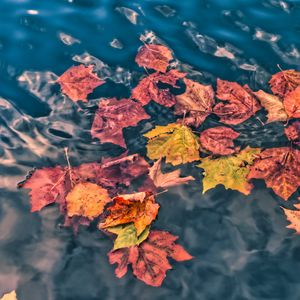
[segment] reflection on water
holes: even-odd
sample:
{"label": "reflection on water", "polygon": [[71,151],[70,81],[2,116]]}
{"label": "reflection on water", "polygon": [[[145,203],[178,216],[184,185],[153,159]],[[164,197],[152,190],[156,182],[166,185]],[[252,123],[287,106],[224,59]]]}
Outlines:
{"label": "reflection on water", "polygon": [[[177,1],[167,0],[121,1],[74,0],[32,1],[3,0],[0,4],[0,171],[0,294],[16,289],[19,300],[164,299],[299,300],[300,290],[298,271],[300,266],[300,239],[285,228],[286,222],[279,205],[284,203],[261,183],[257,183],[252,195],[247,197],[236,192],[225,191],[220,187],[202,195],[199,170],[188,165],[182,167],[183,174],[195,176],[198,180],[184,187],[175,187],[158,198],[162,206],[156,228],[167,230],[180,237],[180,242],[195,258],[191,263],[175,264],[161,288],[148,287],[129,274],[120,280],[114,277],[114,267],[109,265],[106,255],[112,244],[94,228],[81,230],[75,239],[69,229],[62,229],[57,207],[51,207],[31,215],[26,191],[16,189],[16,183],[22,180],[30,169],[66,163],[62,149],[67,146],[70,150],[70,161],[75,165],[121,154],[122,149],[110,144],[101,145],[90,137],[89,131],[99,97],[128,97],[131,89],[144,72],[133,63],[135,54],[142,41],[161,41],[174,50],[177,60],[173,64],[188,72],[193,79],[214,84],[217,77],[249,84],[254,89],[265,88],[270,74],[278,71],[277,64],[284,68],[299,68],[299,22],[300,6],[298,1],[256,0],[241,1],[201,0]],[[108,82],[96,90],[88,104],[75,104],[60,93],[55,81],[64,70],[77,63],[94,63],[100,77]],[[263,147],[286,145],[286,140],[280,133],[282,124],[269,124],[262,128],[261,121],[265,116],[262,112],[257,118],[236,127],[241,133],[239,144]],[[148,131],[155,124],[167,124],[175,119],[170,110],[151,103],[146,109],[155,117],[136,128],[126,130],[125,135],[130,153],[145,153],[145,140],[136,133]],[[211,126],[216,120],[210,120],[204,126]]]}

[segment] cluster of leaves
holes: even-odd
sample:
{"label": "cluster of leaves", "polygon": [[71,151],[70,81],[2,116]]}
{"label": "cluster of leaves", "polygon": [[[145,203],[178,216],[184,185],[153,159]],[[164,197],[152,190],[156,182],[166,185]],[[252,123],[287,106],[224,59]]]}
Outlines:
{"label": "cluster of leaves", "polygon": [[[58,166],[36,170],[20,185],[30,190],[32,211],[37,211],[54,202],[59,204],[61,212],[65,217],[65,226],[71,225],[77,228],[79,224],[89,225],[91,221],[97,220],[99,229],[114,238],[114,247],[108,255],[111,264],[117,263],[116,273],[117,277],[123,277],[130,263],[135,276],[149,285],[160,286],[170,267],[168,257],[180,262],[192,258],[180,245],[176,244],[177,237],[165,231],[151,230],[152,223],[156,218],[160,207],[156,200],[160,190],[194,180],[192,176],[180,177],[180,171],[176,170],[169,173],[162,173],[162,163],[168,163],[174,166],[193,162],[197,162],[197,167],[203,170],[203,193],[221,184],[227,189],[236,190],[248,196],[253,188],[252,179],[263,179],[268,187],[286,201],[295,193],[300,183],[300,120],[300,73],[294,70],[282,71],[272,76],[270,82],[271,94],[261,90],[253,92],[249,86],[218,79],[216,89],[188,78],[186,73],[171,68],[170,62],[173,58],[172,51],[163,45],[145,44],[138,52],[136,59],[138,65],[153,72],[148,71],[133,90],[129,99],[101,99],[92,124],[91,135],[103,143],[110,142],[126,149],[126,142],[123,135],[123,129],[130,126],[135,126],[142,120],[151,118],[143,108],[152,100],[163,106],[170,108],[178,118],[176,122],[163,126],[157,126],[144,135],[147,140],[147,157],[155,162],[151,165],[138,154],[129,155],[125,153],[119,157],[105,159],[100,162],[87,163],[71,168],[66,149],[67,166]],[[263,107],[267,112],[268,122],[282,122],[286,125],[285,133],[290,142],[288,147],[273,148],[265,149],[236,146],[235,140],[241,135],[231,127],[252,118]],[[87,96],[96,87],[104,83],[93,70],[93,66],[78,65],[69,69],[56,81],[61,85],[62,92],[74,101],[87,101]],[[295,210],[284,209],[287,217],[292,223],[291,227],[300,233],[300,203]],[[196,131],[208,116],[213,114],[219,117],[220,125],[201,131]],[[175,95],[171,91],[180,84],[184,85],[185,89],[183,93]],[[138,180],[139,184],[138,192],[132,188]]]}

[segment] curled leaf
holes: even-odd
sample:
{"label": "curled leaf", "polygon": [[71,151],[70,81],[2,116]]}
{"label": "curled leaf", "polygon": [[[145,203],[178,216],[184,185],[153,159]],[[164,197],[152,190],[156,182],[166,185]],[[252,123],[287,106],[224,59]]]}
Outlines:
{"label": "curled leaf", "polygon": [[300,86],[286,95],[283,102],[284,104],[285,109],[290,119],[291,118],[300,118]]}
{"label": "curled leaf", "polygon": [[296,121],[290,125],[284,130],[287,137],[291,142],[298,146],[300,146],[300,121]]}

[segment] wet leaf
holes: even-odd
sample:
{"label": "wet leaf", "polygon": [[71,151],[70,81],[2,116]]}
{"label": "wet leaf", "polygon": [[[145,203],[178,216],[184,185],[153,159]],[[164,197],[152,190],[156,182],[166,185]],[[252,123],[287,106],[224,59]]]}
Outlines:
{"label": "wet leaf", "polygon": [[239,147],[235,147],[233,141],[235,139],[239,136],[239,133],[228,127],[222,126],[215,127],[202,131],[199,139],[202,147],[214,154],[219,155],[229,155],[239,151]]}
{"label": "wet leaf", "polygon": [[166,162],[175,165],[182,164],[195,161],[200,160],[199,151],[199,147],[198,137],[186,126],[178,124],[173,123],[165,126],[157,126],[149,132],[143,135],[149,139],[147,146],[147,154],[150,159],[158,159],[162,157],[166,157]]}
{"label": "wet leaf", "polygon": [[12,291],[12,292],[5,294],[4,295],[1,299],[0,297],[0,300],[17,300],[17,296],[15,291]]}
{"label": "wet leaf", "polygon": [[130,99],[124,99],[118,100],[115,98],[111,98],[113,99],[101,100],[92,125],[91,132],[92,137],[100,139],[102,143],[109,142],[118,145],[125,148],[126,146],[125,141],[123,135],[123,128],[131,126],[136,126],[139,121],[151,118],[144,110],[140,103],[135,102]]}
{"label": "wet leaf", "polygon": [[88,102],[87,98],[88,94],[92,93],[95,88],[105,83],[104,81],[100,79],[97,75],[93,73],[93,67],[94,66],[90,65],[86,67],[83,65],[77,65],[79,66],[74,66],[70,68],[61,75],[57,80],[61,87],[63,93],[67,95],[71,100],[76,102],[80,100],[84,102]]}
{"label": "wet leaf", "polygon": [[214,103],[214,91],[210,85],[203,85],[195,81],[185,78],[184,77],[184,82],[186,86],[186,90],[184,94],[176,96],[175,114],[181,115],[186,114],[184,119],[185,125],[192,125],[196,127],[203,123],[206,118],[212,111],[212,107]]}
{"label": "wet leaf", "polygon": [[258,102],[250,92],[247,87],[242,87],[237,83],[218,79],[217,82],[217,97],[223,101],[215,105],[214,109],[214,113],[220,117],[220,121],[226,124],[234,125],[239,124],[243,122],[252,116],[261,108]]}
{"label": "wet leaf", "polygon": [[300,184],[300,151],[286,147],[280,148],[273,148],[267,149],[261,152],[259,156],[251,167],[251,171],[248,176],[248,179],[264,179],[267,187],[272,188],[275,193],[282,198],[286,200],[296,191]]}
{"label": "wet leaf", "polygon": [[290,125],[284,130],[287,137],[292,143],[298,146],[300,146],[300,121],[296,121]]}
{"label": "wet leaf", "polygon": [[294,70],[286,70],[277,73],[272,76],[269,82],[272,92],[276,95],[280,95],[278,96],[283,97],[285,96],[290,92],[296,89],[300,84],[300,72],[298,72]]}
{"label": "wet leaf", "polygon": [[155,219],[157,215],[159,208],[159,204],[156,203],[153,195],[149,192],[134,193],[136,194],[121,195],[113,198],[113,204],[106,209],[107,215],[102,223],[99,224],[99,229],[103,229],[114,226],[128,223],[133,222],[136,228],[138,236],[144,231],[146,227],[152,223]]}
{"label": "wet leaf", "polygon": [[282,209],[283,209],[287,219],[291,224],[288,225],[287,228],[294,229],[296,232],[296,234],[300,234],[300,204],[295,204],[297,205],[293,205],[298,209],[296,210],[292,210],[286,209],[282,207]]}
{"label": "wet leaf", "polygon": [[128,266],[130,264],[132,265],[133,273],[137,278],[149,285],[157,287],[161,285],[166,275],[167,270],[173,269],[169,263],[168,257],[170,257],[177,261],[182,261],[191,260],[193,257],[181,246],[174,242],[179,238],[165,231],[152,231],[149,235],[148,239],[138,246],[116,250],[108,253],[110,263],[112,264],[117,263],[118,265],[115,271],[117,277],[120,278],[124,276],[127,272]]}
{"label": "wet leaf", "polygon": [[166,72],[167,69],[169,65],[169,61],[173,59],[172,52],[166,47],[162,45],[149,44],[145,44],[145,45],[141,47],[135,59],[136,63],[141,67],[157,70],[155,71]]}
{"label": "wet leaf", "polygon": [[284,104],[285,109],[290,119],[291,118],[300,118],[300,86],[293,91],[292,91],[286,95],[283,102]]}
{"label": "wet leaf", "polygon": [[246,195],[249,195],[254,185],[248,182],[247,176],[250,171],[250,166],[253,162],[256,156],[260,153],[260,149],[247,147],[238,153],[230,156],[223,157],[212,159],[214,158],[208,157],[204,158],[198,167],[204,169],[203,189],[203,193],[215,187],[219,184],[221,184],[227,189],[236,190]]}

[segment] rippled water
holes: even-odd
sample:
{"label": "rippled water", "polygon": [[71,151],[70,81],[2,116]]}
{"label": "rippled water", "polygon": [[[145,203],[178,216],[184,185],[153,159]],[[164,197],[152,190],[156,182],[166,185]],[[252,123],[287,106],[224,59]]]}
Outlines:
{"label": "rippled water", "polygon": [[[299,68],[300,1],[210,0],[161,1],[65,0],[2,0],[0,4],[0,156],[0,295],[16,288],[19,300],[182,299],[219,300],[300,300],[300,238],[284,227],[288,224],[279,205],[289,206],[259,181],[249,197],[219,187],[201,195],[201,172],[190,165],[183,166],[183,173],[195,176],[198,180],[186,186],[173,188],[168,193],[160,195],[161,210],[155,228],[164,229],[180,236],[180,242],[195,258],[192,262],[174,263],[174,270],[168,272],[166,280],[161,288],[149,287],[129,274],[118,280],[114,275],[114,266],[109,265],[106,254],[112,246],[111,241],[94,229],[82,228],[75,239],[69,229],[59,227],[61,220],[56,206],[50,206],[39,213],[31,214],[27,192],[16,188],[16,183],[24,178],[30,169],[64,163],[63,147],[69,146],[71,160],[74,165],[120,154],[123,150],[111,144],[101,145],[90,137],[89,130],[99,97],[127,97],[142,73],[133,61],[142,38],[155,39],[164,43],[174,50],[180,68],[189,72],[191,78],[214,84],[217,77],[249,84],[253,89],[266,88],[270,74],[278,71],[277,63],[283,68]],[[53,83],[60,74],[76,62],[91,62],[96,64],[98,73],[108,81],[92,95],[92,100],[79,111],[77,106],[60,94],[58,86]],[[281,146],[286,144],[281,125],[271,123],[262,128],[260,120],[265,118],[261,112],[258,118],[254,118],[236,127],[242,134],[238,140],[240,145],[263,146]],[[145,132],[157,124],[166,124],[175,119],[170,111],[152,103],[146,110],[156,117],[124,132],[130,153],[145,153],[145,140],[137,132]],[[211,120],[203,126],[212,126]]]}

